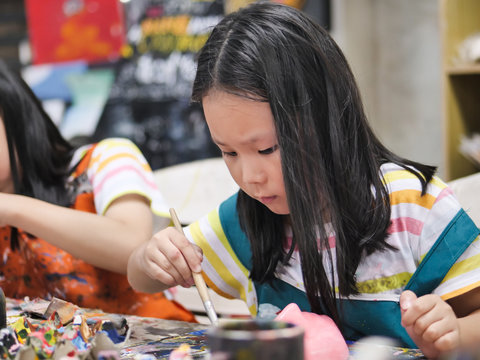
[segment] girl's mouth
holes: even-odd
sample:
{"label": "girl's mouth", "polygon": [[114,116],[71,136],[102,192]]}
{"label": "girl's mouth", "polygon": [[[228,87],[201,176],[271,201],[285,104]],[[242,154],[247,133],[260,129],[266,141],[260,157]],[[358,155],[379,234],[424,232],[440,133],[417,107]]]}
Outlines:
{"label": "girl's mouth", "polygon": [[275,200],[276,196],[270,196],[266,197],[260,197],[259,199],[263,204],[267,205],[271,203]]}

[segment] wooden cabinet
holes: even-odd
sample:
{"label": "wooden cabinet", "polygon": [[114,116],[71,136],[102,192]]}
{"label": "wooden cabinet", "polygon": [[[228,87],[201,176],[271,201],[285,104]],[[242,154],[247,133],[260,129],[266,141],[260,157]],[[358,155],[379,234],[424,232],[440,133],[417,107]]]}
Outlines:
{"label": "wooden cabinet", "polygon": [[459,149],[462,137],[476,133],[480,133],[480,63],[466,63],[459,60],[459,47],[466,38],[476,33],[480,33],[480,0],[440,0],[440,20],[442,45],[443,93],[443,106],[445,137],[445,179],[450,180],[465,176],[479,171],[470,160],[460,153]]}

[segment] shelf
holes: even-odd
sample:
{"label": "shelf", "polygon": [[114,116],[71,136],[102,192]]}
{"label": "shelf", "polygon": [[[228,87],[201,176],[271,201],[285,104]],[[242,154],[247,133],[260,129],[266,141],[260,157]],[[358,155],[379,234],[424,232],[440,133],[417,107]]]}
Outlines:
{"label": "shelf", "polygon": [[470,64],[468,65],[462,65],[450,66],[445,69],[446,73],[451,76],[460,75],[480,75],[480,64]]}
{"label": "shelf", "polygon": [[476,133],[480,133],[480,108],[479,104],[480,80],[480,63],[464,63],[453,61],[459,58],[459,48],[468,37],[480,32],[480,0],[440,0],[440,19],[442,58],[443,67],[442,72],[442,91],[445,156],[445,174],[444,179],[448,181],[470,175],[478,171],[474,164],[459,151],[462,139]]}

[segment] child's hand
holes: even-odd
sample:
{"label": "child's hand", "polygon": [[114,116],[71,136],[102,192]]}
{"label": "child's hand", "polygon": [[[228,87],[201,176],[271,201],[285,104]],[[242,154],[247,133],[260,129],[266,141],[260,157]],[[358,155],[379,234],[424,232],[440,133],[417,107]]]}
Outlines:
{"label": "child's hand", "polygon": [[201,272],[201,264],[203,256],[202,250],[197,246],[189,242],[183,234],[173,228],[170,227],[155,234],[148,242],[137,248],[134,255],[138,267],[151,278],[169,287],[180,285],[184,287],[191,287],[194,283],[191,271]]}
{"label": "child's hand", "polygon": [[412,339],[422,351],[427,358],[436,358],[442,353],[457,349],[460,345],[460,337],[458,320],[452,308],[437,295],[430,294],[418,298],[412,291],[407,290],[401,294],[400,301],[402,324]]}

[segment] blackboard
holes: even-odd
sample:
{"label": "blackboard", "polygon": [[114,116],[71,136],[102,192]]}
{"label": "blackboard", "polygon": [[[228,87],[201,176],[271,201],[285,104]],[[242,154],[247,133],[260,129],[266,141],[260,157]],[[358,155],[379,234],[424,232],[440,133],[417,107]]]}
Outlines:
{"label": "blackboard", "polygon": [[219,152],[211,141],[200,106],[190,103],[191,88],[195,72],[195,55],[205,42],[212,28],[223,16],[223,2],[218,0],[203,1],[193,0],[134,0],[125,5],[127,40],[122,59],[115,64],[115,79],[107,102],[92,140],[99,140],[106,137],[120,136],[129,138],[137,144],[154,170],[176,164],[204,158],[219,156]]}

